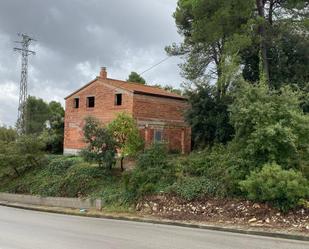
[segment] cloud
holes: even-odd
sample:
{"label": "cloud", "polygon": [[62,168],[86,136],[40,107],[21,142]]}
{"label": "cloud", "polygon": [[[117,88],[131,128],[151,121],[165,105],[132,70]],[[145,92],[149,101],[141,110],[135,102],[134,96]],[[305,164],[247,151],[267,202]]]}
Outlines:
{"label": "cloud", "polygon": [[[177,0],[132,0],[128,1],[118,0],[46,0],[42,1],[32,0],[11,0],[0,2],[0,96],[0,122],[14,126],[17,114],[20,72],[20,55],[13,52],[14,40],[18,39],[17,32],[23,32],[34,36],[38,41],[33,43],[31,49],[35,50],[38,54],[29,57],[29,94],[42,98],[48,101],[55,100],[63,102],[64,97],[98,75],[101,66],[107,66],[109,77],[125,80],[131,71],[142,72],[166,57],[164,50],[165,46],[180,40],[172,15],[176,7]],[[179,87],[183,80],[179,77],[178,58],[170,58],[159,66],[143,75],[147,82],[168,84]]]}

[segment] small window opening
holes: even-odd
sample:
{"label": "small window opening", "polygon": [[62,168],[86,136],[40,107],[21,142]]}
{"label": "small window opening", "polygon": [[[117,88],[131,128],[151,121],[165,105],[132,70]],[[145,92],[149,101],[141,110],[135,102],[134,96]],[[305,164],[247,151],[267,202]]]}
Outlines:
{"label": "small window opening", "polygon": [[115,105],[119,106],[122,105],[122,94],[115,94]]}
{"label": "small window opening", "polygon": [[74,98],[74,108],[79,108],[79,98]]}
{"label": "small window opening", "polygon": [[95,107],[95,97],[91,96],[93,97],[87,97],[87,106],[88,108],[92,108]]}
{"label": "small window opening", "polygon": [[162,131],[160,130],[155,130],[154,139],[155,142],[161,142],[162,140]]}

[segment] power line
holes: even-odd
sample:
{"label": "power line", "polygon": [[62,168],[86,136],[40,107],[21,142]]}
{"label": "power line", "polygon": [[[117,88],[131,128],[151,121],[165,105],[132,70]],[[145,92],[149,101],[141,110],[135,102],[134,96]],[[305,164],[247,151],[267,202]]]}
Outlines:
{"label": "power line", "polygon": [[170,58],[170,56],[167,57],[154,65],[147,69],[138,75],[141,75],[149,71],[155,67],[159,65]]}
{"label": "power line", "polygon": [[29,46],[32,41],[36,41],[36,40],[29,36],[25,34],[19,34],[17,35],[21,37],[21,41],[14,41],[21,44],[21,48],[16,47],[15,46],[14,51],[20,52],[22,56],[21,61],[21,74],[20,87],[19,100],[18,113],[17,126],[17,130],[19,134],[24,134],[26,133],[27,121],[27,94],[28,82],[27,84],[28,78],[28,56],[33,54],[34,56],[35,52],[31,50],[29,50]]}

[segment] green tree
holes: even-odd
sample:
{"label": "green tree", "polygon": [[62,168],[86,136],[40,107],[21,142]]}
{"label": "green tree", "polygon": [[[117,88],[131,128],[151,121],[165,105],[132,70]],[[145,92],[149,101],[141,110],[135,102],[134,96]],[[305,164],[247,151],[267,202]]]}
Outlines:
{"label": "green tree", "polygon": [[[242,63],[250,63],[250,65],[244,65],[244,72],[254,74],[254,80],[258,81],[261,75],[272,87],[276,78],[271,76],[277,72],[280,76],[281,67],[276,67],[276,60],[284,49],[283,43],[279,51],[273,48],[278,48],[277,41],[285,37],[287,32],[290,34],[297,34],[299,39],[303,41],[307,41],[308,27],[307,16],[308,18],[308,2],[304,0],[232,0],[228,1],[222,0],[179,0],[177,8],[174,14],[175,21],[179,32],[184,38],[183,42],[179,45],[174,44],[166,48],[169,55],[182,55],[185,59],[185,63],[182,64],[183,74],[187,79],[192,80],[205,76],[219,79],[224,71],[221,67],[225,55],[237,53],[242,56]],[[288,51],[293,51],[297,44],[290,43],[293,48]],[[295,53],[285,54],[290,57],[294,57]],[[307,75],[305,71],[301,75]],[[290,79],[285,80],[291,83]]]}
{"label": "green tree", "polygon": [[48,120],[49,114],[49,109],[48,104],[41,99],[33,96],[29,96],[26,103],[27,107],[27,121],[26,134],[40,134],[46,127],[46,121]]}
{"label": "green tree", "polygon": [[233,140],[235,153],[241,155],[241,157],[249,159],[251,163],[247,168],[247,172],[266,163],[275,162],[280,165],[285,169],[292,168],[302,171],[304,174],[308,173],[309,163],[308,165],[309,153],[309,115],[304,114],[300,106],[302,93],[298,91],[294,91],[288,86],[283,87],[279,90],[270,90],[266,84],[251,85],[245,82],[239,86],[236,92],[235,100],[230,107],[231,117],[231,122],[235,130],[235,136]]}
{"label": "green tree", "polygon": [[125,113],[119,113],[115,119],[108,125],[108,129],[113,136],[117,143],[117,149],[120,154],[120,161],[121,169],[124,170],[123,165],[123,161],[126,156],[132,156],[134,155],[143,148],[143,141],[140,135],[135,121],[132,116]]}
{"label": "green tree", "polygon": [[145,85],[146,83],[145,79],[142,77],[137,73],[133,71],[132,71],[128,77],[127,81],[130,82],[134,82],[139,83]]}
{"label": "green tree", "polygon": [[3,126],[1,127],[0,128],[0,141],[5,142],[11,142],[15,141],[17,137],[17,133],[15,129],[11,127],[7,127]]}
{"label": "green tree", "polygon": [[229,122],[228,106],[232,101],[231,97],[227,96],[221,99],[216,98],[216,94],[215,87],[208,84],[198,84],[195,89],[187,92],[187,96],[189,97],[189,103],[191,107],[186,113],[186,118],[190,125],[191,125],[193,142],[195,148],[202,148],[208,145],[213,145],[215,142],[224,143],[228,142],[232,137],[234,133],[233,128]]}
{"label": "green tree", "polygon": [[165,85],[155,84],[154,86],[165,90],[169,92],[174,93],[179,95],[183,95],[183,93],[181,89],[173,87],[174,86],[169,85]]}
{"label": "green tree", "polygon": [[24,172],[32,167],[36,167],[40,165],[44,155],[43,153],[44,143],[34,135],[24,135],[19,137],[14,141],[0,141],[0,168],[6,170],[8,175],[12,175],[9,170],[13,170],[16,176],[20,176]]}
{"label": "green tree", "polygon": [[63,149],[64,131],[64,110],[60,103],[55,101],[51,101],[48,105],[49,109],[49,116],[47,121],[48,123],[47,127],[42,135],[46,138],[47,150],[53,153],[62,153]]}
{"label": "green tree", "polygon": [[98,163],[100,167],[104,168],[106,170],[111,170],[115,162],[116,148],[116,142],[113,138],[111,133],[104,127],[102,125],[99,120],[93,117],[87,117],[85,120],[85,125],[83,129],[84,134],[84,138],[87,145],[86,149],[82,150],[81,154],[85,159],[87,161],[94,162]]}

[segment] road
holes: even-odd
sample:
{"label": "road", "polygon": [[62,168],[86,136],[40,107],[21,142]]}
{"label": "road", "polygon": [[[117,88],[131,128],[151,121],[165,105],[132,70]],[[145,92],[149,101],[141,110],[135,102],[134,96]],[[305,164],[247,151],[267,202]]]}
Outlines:
{"label": "road", "polygon": [[72,216],[47,213],[18,209],[0,206],[0,249],[91,249],[170,249],[250,249],[303,249],[309,249],[309,242],[306,242],[238,234],[173,226],[123,221]]}

